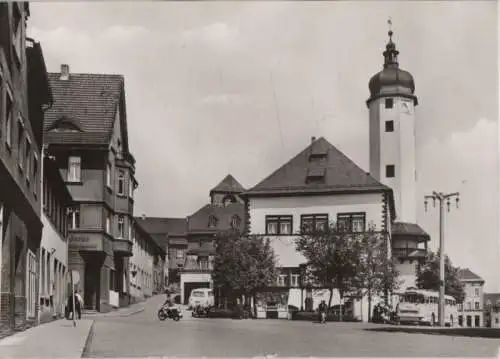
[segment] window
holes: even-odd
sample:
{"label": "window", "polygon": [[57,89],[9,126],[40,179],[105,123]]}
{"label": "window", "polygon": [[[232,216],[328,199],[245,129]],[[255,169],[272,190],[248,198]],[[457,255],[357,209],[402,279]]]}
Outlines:
{"label": "window", "polygon": [[28,274],[27,283],[27,317],[35,317],[35,310],[36,304],[38,300],[36,297],[37,267],[37,262],[36,255],[32,251],[28,249],[28,271],[27,276]]}
{"label": "window", "polygon": [[357,233],[365,231],[366,221],[366,213],[341,213],[337,215],[337,230],[341,232],[348,232]]}
{"label": "window", "polygon": [[328,222],[328,214],[318,214],[314,215],[301,215],[301,229],[302,233],[311,233],[315,231],[322,231],[326,230]]}
{"label": "window", "polygon": [[129,197],[132,198],[133,198],[133,192],[134,190],[133,185],[133,181],[132,177],[130,177],[129,182],[129,187],[128,185],[129,191]]}
{"label": "window", "polygon": [[129,223],[128,230],[128,236],[127,238],[130,242],[132,239],[132,225],[133,224]]}
{"label": "window", "polygon": [[282,287],[286,285],[285,282],[286,284],[286,275],[279,275],[278,278],[278,286]]}
{"label": "window", "polygon": [[118,178],[118,194],[120,195],[124,195],[125,193],[125,175],[123,171],[119,171]]}
{"label": "window", "polygon": [[463,305],[464,304],[460,303],[458,305],[458,310],[462,311],[463,309]]}
{"label": "window", "polygon": [[12,128],[13,108],[13,104],[11,95],[9,91],[7,91],[6,96],[6,140],[5,138],[6,144],[8,149],[11,149],[12,145]]}
{"label": "window", "polygon": [[471,310],[471,302],[467,302],[466,304],[466,308],[467,310]]}
{"label": "window", "polygon": [[124,226],[125,226],[124,221],[124,217],[123,215],[119,215],[118,218],[118,238],[123,238],[125,233]]}
{"label": "window", "polygon": [[241,222],[240,216],[234,215],[231,220],[231,227],[234,229],[239,229]]}
{"label": "window", "polygon": [[31,170],[31,144],[29,138],[26,138],[25,145],[25,156],[26,178],[28,182],[30,180]]}
{"label": "window", "polygon": [[474,295],[475,297],[479,297],[479,288],[474,288]]}
{"label": "window", "polygon": [[18,149],[18,159],[19,167],[24,170],[24,158],[23,149],[24,127],[23,123],[21,119],[19,119],[18,122],[18,141],[17,145]]}
{"label": "window", "polygon": [[117,142],[117,158],[123,158],[122,147],[122,145],[120,139],[118,139]]}
{"label": "window", "polygon": [[111,188],[111,165],[108,163],[107,162],[106,169],[106,184],[108,188]]}
{"label": "window", "polygon": [[110,291],[114,291],[116,286],[115,279],[115,271],[111,269],[109,271],[109,289]]}
{"label": "window", "polygon": [[300,275],[296,274],[292,274],[291,279],[291,286],[294,287],[298,287],[299,285],[299,279]]}
{"label": "window", "polygon": [[36,154],[35,153],[33,160],[33,180],[35,184],[33,187],[33,193],[36,197],[37,193],[37,188],[38,170],[38,159]]}
{"label": "window", "polygon": [[394,121],[392,120],[388,121],[385,121],[385,131],[388,132],[393,132],[394,130]]}
{"label": "window", "polygon": [[184,258],[184,250],[182,249],[177,249],[176,254],[176,259],[181,260]]}
{"label": "window", "polygon": [[292,234],[292,216],[288,215],[284,215],[280,216],[266,216],[266,234],[271,235],[288,235]]}
{"label": "window", "polygon": [[387,178],[391,178],[395,177],[395,165],[387,165],[386,168],[386,176]]}
{"label": "window", "polygon": [[13,23],[12,44],[16,58],[19,64],[21,62],[22,48],[22,15],[20,5],[15,3],[13,4],[19,6],[13,6]]}
{"label": "window", "polygon": [[475,317],[474,323],[475,321],[474,325],[475,323],[475,327],[480,327],[480,317],[481,316],[477,315]]}
{"label": "window", "polygon": [[105,229],[106,233],[111,234],[111,219],[109,214],[107,214],[106,219],[106,227]]}
{"label": "window", "polygon": [[209,221],[208,226],[209,228],[213,228],[217,226],[218,219],[215,216],[211,215],[209,217]]}
{"label": "window", "polygon": [[394,105],[394,101],[393,98],[386,98],[385,101],[385,108],[388,109],[392,109]]}
{"label": "window", "polygon": [[71,156],[70,155],[68,162],[68,172],[67,181],[70,182],[80,182],[81,180],[81,157]]}
{"label": "window", "polygon": [[479,310],[480,308],[480,303],[479,302],[475,302],[475,310]]}
{"label": "window", "polygon": [[68,208],[67,210],[68,216],[67,222],[70,229],[76,229],[80,228],[80,209],[76,207],[72,208]]}

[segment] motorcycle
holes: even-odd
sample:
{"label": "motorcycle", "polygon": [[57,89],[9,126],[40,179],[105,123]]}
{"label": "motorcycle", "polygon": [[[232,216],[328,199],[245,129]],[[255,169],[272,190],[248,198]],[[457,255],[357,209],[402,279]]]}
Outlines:
{"label": "motorcycle", "polygon": [[158,311],[158,316],[159,320],[163,321],[169,318],[173,319],[175,321],[179,321],[182,315],[177,307],[168,307],[164,304]]}

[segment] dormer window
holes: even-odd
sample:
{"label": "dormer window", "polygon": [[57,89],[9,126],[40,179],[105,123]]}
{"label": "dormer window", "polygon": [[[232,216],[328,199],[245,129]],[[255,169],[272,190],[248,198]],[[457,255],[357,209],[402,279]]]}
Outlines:
{"label": "dormer window", "polygon": [[234,215],[231,220],[231,227],[234,229],[238,229],[240,228],[241,220],[239,216],[235,215]]}
{"label": "dormer window", "polygon": [[309,169],[306,178],[306,182],[307,184],[312,183],[316,183],[320,184],[325,182],[326,169],[324,168],[318,168],[316,169]]}
{"label": "dormer window", "polygon": [[122,158],[123,157],[122,152],[122,145],[120,139],[118,139],[117,142],[117,156],[118,158]]}
{"label": "dormer window", "polygon": [[60,132],[83,132],[77,120],[72,119],[66,116],[62,116],[56,120],[49,129],[49,131]]}
{"label": "dormer window", "polygon": [[209,228],[215,228],[217,225],[218,220],[215,216],[211,215],[209,218],[209,222],[208,224]]}

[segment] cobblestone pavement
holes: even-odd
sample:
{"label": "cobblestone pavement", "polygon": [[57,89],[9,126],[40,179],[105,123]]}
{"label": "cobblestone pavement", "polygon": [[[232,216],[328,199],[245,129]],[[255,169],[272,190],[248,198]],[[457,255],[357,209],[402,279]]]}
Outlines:
{"label": "cobblestone pavement", "polygon": [[84,356],[97,357],[178,356],[202,357],[248,357],[275,354],[279,357],[318,356],[373,356],[384,357],[405,356],[422,357],[426,356],[473,357],[496,357],[500,346],[500,339],[491,339],[419,334],[373,332],[362,330],[373,325],[354,323],[330,323],[323,325],[305,322],[266,320],[195,319],[186,314],[180,322],[166,321],[161,323],[156,317],[156,310],[164,298],[160,297],[148,301],[144,311],[133,316],[118,318],[100,318],[95,321],[93,338]]}

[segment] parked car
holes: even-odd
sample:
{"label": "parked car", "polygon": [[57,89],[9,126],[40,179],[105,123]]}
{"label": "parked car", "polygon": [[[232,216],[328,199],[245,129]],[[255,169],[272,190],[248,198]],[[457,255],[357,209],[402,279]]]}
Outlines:
{"label": "parked car", "polygon": [[212,290],[207,288],[200,288],[191,290],[190,296],[188,302],[188,308],[190,310],[199,306],[205,307],[209,307],[214,306],[215,298]]}

